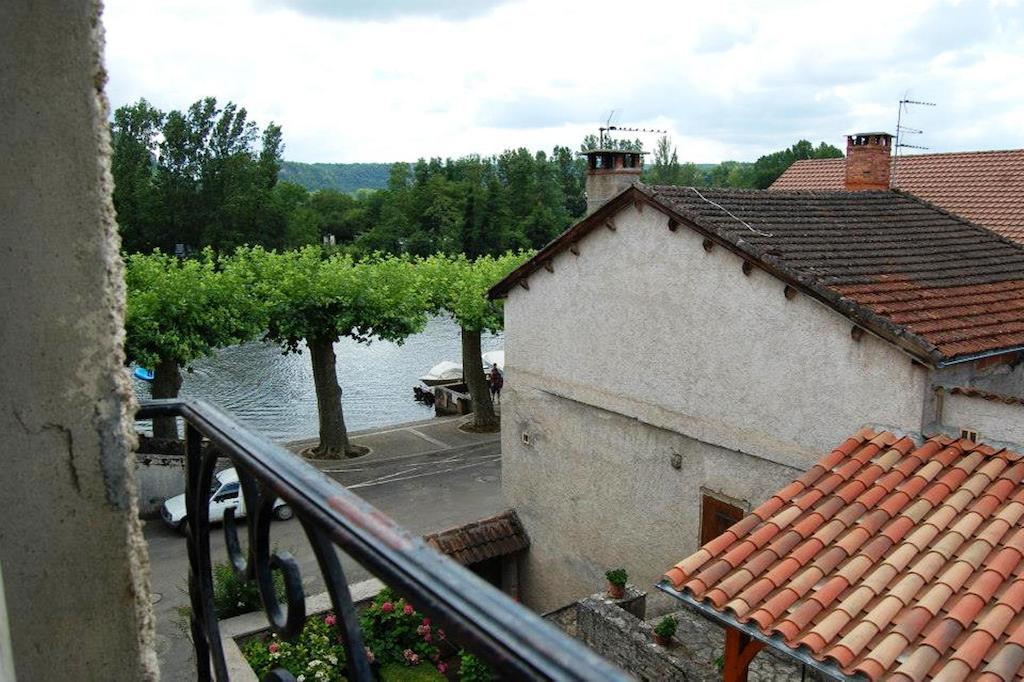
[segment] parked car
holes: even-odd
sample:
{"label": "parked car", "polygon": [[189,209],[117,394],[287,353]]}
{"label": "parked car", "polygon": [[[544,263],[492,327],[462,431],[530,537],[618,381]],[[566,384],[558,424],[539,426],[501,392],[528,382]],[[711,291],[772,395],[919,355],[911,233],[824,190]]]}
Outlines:
{"label": "parked car", "polygon": [[[209,521],[214,522],[223,521],[226,510],[233,507],[235,518],[245,517],[246,513],[244,496],[240,494],[240,485],[236,468],[230,468],[216,473],[211,486],[209,500]],[[186,515],[185,494],[166,499],[161,508],[161,516],[165,523],[179,531],[183,531]],[[273,509],[275,517],[281,520],[291,519],[293,513],[290,506],[278,498]]]}

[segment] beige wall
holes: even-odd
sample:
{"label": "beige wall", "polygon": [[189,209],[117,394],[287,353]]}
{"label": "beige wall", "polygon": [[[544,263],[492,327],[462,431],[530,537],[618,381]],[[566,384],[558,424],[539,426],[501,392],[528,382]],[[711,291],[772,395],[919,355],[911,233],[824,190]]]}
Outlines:
{"label": "beige wall", "polygon": [[994,444],[1008,444],[1014,446],[1017,452],[1024,452],[1024,406],[1017,404],[1008,404],[983,398],[948,393],[942,397],[942,414],[943,430],[953,435],[959,435],[960,429],[968,429],[976,431],[983,442]]}
{"label": "beige wall", "polygon": [[0,236],[0,387],[0,470],[4,482],[0,503],[0,561],[16,673],[21,680],[141,680],[157,676],[146,549],[136,515],[131,456],[131,394],[121,349],[124,298],[122,270],[111,202],[101,30],[97,3],[81,1],[17,0],[5,4],[0,29],[0,117],[5,125],[0,141]]}
{"label": "beige wall", "polygon": [[[868,335],[854,342],[849,321],[807,296],[785,299],[782,282],[759,270],[743,275],[740,258],[719,246],[706,253],[701,236],[684,227],[673,233],[667,227],[667,217],[654,209],[628,207],[615,218],[617,230],[598,229],[580,242],[580,256],[565,252],[554,259],[554,274],[541,270],[529,277],[530,290],[514,288],[505,304],[508,399],[503,399],[503,484],[506,500],[520,512],[533,541],[525,595],[532,605],[546,609],[593,589],[570,585],[571,575],[599,576],[608,565],[627,561],[648,582],[697,546],[698,488],[706,486],[756,505],[866,423],[919,430],[928,372],[889,344]],[[668,469],[667,460],[677,439],[688,444],[690,455],[679,473]],[[603,527],[611,521],[619,534],[605,537]],[[522,447],[522,431],[531,431],[532,446]]]}

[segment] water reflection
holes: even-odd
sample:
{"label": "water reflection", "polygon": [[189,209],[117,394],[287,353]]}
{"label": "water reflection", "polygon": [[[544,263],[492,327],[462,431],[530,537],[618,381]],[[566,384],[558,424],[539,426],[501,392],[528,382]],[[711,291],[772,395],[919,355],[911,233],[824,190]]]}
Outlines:
{"label": "water reflection", "polygon": [[[318,429],[315,393],[308,353],[282,355],[277,345],[250,343],[221,350],[214,356],[196,361],[190,373],[185,373],[180,395],[205,399],[224,408],[245,424],[280,442],[315,437]],[[412,386],[437,362],[447,359],[461,362],[459,328],[448,319],[437,318],[430,321],[423,332],[411,337],[402,345],[379,341],[365,346],[345,338],[336,345],[339,382],[343,390],[343,405],[346,423],[350,431],[432,417],[434,410],[412,400]],[[503,343],[501,335],[483,334],[482,351],[500,349]],[[135,379],[135,391],[140,398],[149,398],[149,384]]]}

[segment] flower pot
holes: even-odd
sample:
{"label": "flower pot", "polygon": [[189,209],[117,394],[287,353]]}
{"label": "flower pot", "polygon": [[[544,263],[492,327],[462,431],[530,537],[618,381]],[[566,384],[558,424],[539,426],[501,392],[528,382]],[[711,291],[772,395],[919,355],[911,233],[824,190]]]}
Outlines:
{"label": "flower pot", "polygon": [[653,637],[656,644],[663,647],[668,647],[671,643],[673,637],[665,637],[661,635],[654,633]]}
{"label": "flower pot", "polygon": [[607,592],[609,596],[613,599],[622,599],[625,594],[625,590],[624,586],[619,586],[608,582]]}

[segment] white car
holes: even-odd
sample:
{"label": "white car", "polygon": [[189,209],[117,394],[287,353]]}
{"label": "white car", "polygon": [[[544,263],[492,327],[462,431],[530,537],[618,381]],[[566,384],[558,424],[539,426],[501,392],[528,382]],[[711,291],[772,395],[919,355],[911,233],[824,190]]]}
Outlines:
{"label": "white car", "polygon": [[[214,522],[223,521],[226,510],[233,507],[235,518],[245,517],[246,513],[244,497],[240,493],[240,485],[236,468],[229,468],[215,474],[210,490],[209,507],[209,521]],[[180,531],[184,529],[186,514],[185,494],[166,499],[161,508],[161,517],[170,526]],[[274,503],[274,516],[281,520],[290,519],[293,514],[291,508],[283,500],[279,499]]]}

